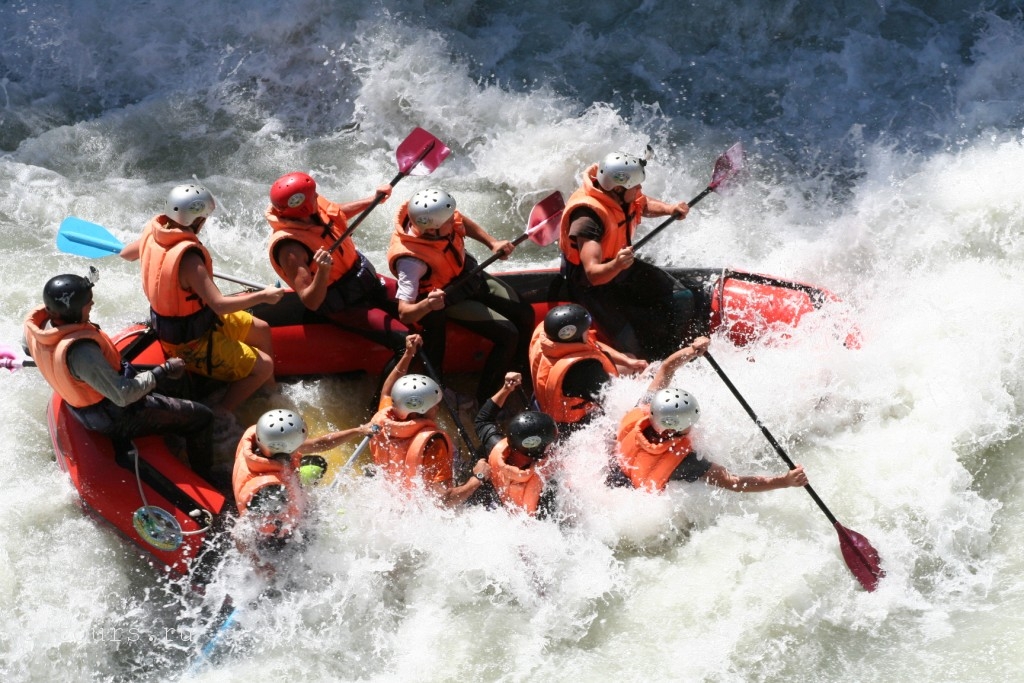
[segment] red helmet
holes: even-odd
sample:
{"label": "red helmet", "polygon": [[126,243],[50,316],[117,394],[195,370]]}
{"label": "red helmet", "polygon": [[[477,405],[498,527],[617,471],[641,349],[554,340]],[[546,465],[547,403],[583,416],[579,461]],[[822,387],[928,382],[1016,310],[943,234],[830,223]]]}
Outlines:
{"label": "red helmet", "polygon": [[304,173],[294,172],[283,176],[276,180],[271,187],[270,192],[271,203],[282,217],[306,218],[316,212],[317,200],[316,184],[312,177]]}

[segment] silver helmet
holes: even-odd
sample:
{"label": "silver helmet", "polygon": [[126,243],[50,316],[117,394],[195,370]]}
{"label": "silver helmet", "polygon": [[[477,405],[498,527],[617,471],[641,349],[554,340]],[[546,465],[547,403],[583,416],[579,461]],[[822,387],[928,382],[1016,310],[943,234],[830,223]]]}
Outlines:
{"label": "silver helmet", "polygon": [[445,191],[437,189],[428,189],[419,191],[413,195],[408,205],[409,218],[419,231],[434,228],[438,228],[446,222],[453,216],[456,209],[456,200]]}
{"label": "silver helmet", "polygon": [[641,184],[645,179],[645,161],[635,156],[621,152],[614,152],[606,156],[599,162],[597,172],[597,180],[603,190],[610,191],[618,187],[629,189]]}
{"label": "silver helmet", "polygon": [[391,396],[393,405],[403,417],[413,413],[423,414],[441,402],[442,398],[442,392],[439,386],[432,378],[418,374],[408,374],[399,378],[392,387]]}
{"label": "silver helmet", "polygon": [[698,421],[700,413],[699,405],[694,397],[686,391],[673,388],[659,390],[655,395],[651,403],[651,424],[659,432],[669,431],[684,432]]}
{"label": "silver helmet", "polygon": [[170,192],[167,198],[165,212],[167,216],[180,225],[188,227],[193,225],[196,220],[210,216],[216,208],[216,202],[211,192],[201,185],[194,183],[175,186]]}
{"label": "silver helmet", "polygon": [[297,414],[291,411],[283,409],[274,409],[263,414],[257,422],[255,436],[258,447],[264,456],[271,457],[281,454],[291,455],[300,447],[307,437],[307,429],[303,419]]}

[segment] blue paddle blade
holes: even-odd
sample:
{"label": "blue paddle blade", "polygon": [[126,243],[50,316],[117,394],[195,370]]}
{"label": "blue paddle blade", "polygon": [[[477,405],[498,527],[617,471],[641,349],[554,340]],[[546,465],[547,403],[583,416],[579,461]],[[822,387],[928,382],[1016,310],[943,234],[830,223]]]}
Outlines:
{"label": "blue paddle blade", "polygon": [[102,226],[76,217],[71,216],[62,221],[57,237],[57,246],[61,251],[90,258],[98,258],[112,255],[120,252],[124,244]]}

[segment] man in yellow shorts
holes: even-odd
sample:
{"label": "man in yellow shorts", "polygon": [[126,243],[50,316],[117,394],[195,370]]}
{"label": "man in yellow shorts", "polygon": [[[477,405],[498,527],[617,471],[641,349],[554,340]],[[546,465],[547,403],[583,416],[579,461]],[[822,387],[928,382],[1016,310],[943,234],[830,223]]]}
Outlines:
{"label": "man in yellow shorts", "polygon": [[244,310],[261,303],[275,304],[283,297],[283,290],[276,287],[230,296],[223,295],[212,279],[213,268],[211,256],[198,237],[199,231],[216,206],[214,196],[202,185],[188,184],[175,187],[168,196],[165,213],[154,217],[146,226],[140,239],[125,246],[120,255],[128,260],[141,259],[143,288],[151,307],[151,323],[167,355],[182,358],[188,371],[230,383],[226,393],[212,408],[219,413],[232,411],[264,384],[273,382],[273,360],[270,326]]}

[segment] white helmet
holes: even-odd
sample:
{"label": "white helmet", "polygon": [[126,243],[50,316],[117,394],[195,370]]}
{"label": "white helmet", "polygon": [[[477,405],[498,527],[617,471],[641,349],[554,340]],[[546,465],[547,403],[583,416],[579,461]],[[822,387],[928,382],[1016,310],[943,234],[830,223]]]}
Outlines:
{"label": "white helmet", "polygon": [[651,403],[651,424],[659,432],[669,431],[684,432],[698,421],[700,412],[699,406],[695,398],[687,392],[679,389],[670,388],[657,391]]}
{"label": "white helmet", "polygon": [[201,185],[192,183],[174,187],[169,193],[166,203],[165,214],[179,225],[190,226],[198,219],[210,216],[216,208],[216,202],[211,192]]}
{"label": "white helmet", "polygon": [[620,152],[616,152],[607,155],[598,165],[597,174],[597,180],[603,190],[610,191],[618,187],[629,189],[641,184],[645,178],[645,161],[635,156]]}
{"label": "white helmet", "polygon": [[393,405],[403,418],[413,412],[423,414],[442,401],[442,392],[439,386],[432,378],[418,374],[407,374],[398,379],[393,386],[391,394]]}
{"label": "white helmet", "polygon": [[418,230],[422,230],[439,227],[446,222],[453,216],[456,209],[456,200],[445,191],[436,189],[428,189],[419,191],[413,195],[408,205],[408,216]]}
{"label": "white helmet", "polygon": [[292,411],[281,409],[274,409],[263,414],[257,422],[255,436],[257,445],[265,456],[270,457],[280,454],[290,455],[296,451],[306,439],[307,433],[306,425],[301,417]]}

